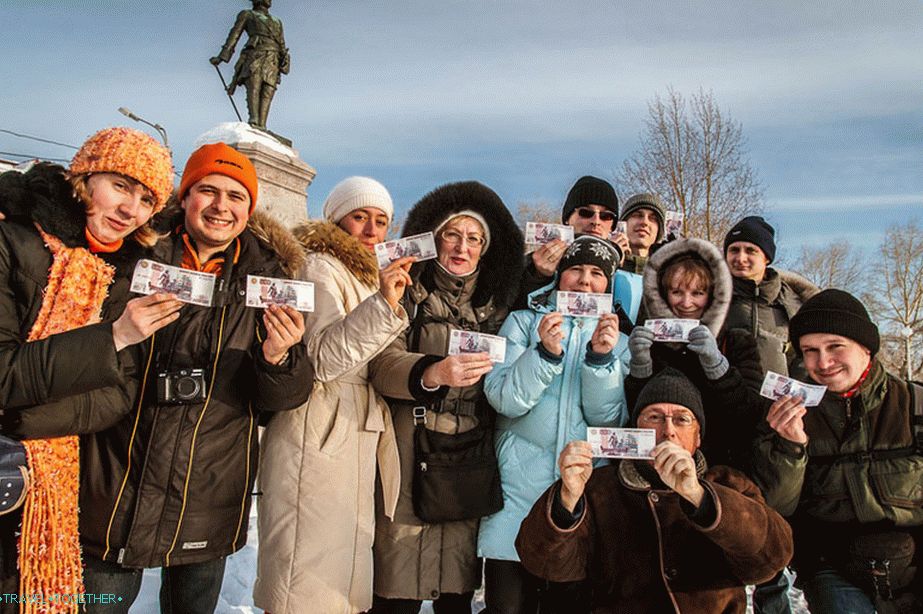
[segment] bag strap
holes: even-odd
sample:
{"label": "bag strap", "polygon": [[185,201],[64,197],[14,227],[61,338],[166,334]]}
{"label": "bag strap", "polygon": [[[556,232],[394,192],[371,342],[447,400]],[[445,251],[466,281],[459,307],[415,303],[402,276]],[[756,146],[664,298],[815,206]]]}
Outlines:
{"label": "bag strap", "polygon": [[839,464],[849,462],[860,463],[877,460],[886,460],[905,457],[913,455],[923,455],[923,384],[908,379],[907,384],[909,390],[911,411],[909,416],[910,424],[913,435],[913,444],[905,447],[887,450],[877,450],[838,455],[811,456],[811,462],[816,464],[825,465]]}

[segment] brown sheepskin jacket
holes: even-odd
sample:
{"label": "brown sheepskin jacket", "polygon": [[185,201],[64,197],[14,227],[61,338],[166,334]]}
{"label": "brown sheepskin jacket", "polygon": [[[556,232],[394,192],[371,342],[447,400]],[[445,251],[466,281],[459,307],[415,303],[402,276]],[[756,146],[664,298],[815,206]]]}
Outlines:
{"label": "brown sheepskin jacket", "polygon": [[551,518],[552,503],[560,483],[553,484],[537,502],[523,522],[515,545],[526,570],[544,579],[557,582],[590,579],[592,612],[713,614],[746,612],[745,585],[769,580],[790,561],[793,549],[790,527],[780,515],[766,505],[758,488],[742,473],[720,465],[706,470],[703,456],[696,454],[701,483],[715,503],[716,519],[711,526],[703,527],[690,520],[691,506],[672,490],[653,490],[631,460],[595,470],[586,488],[582,517],[567,531],[556,527]]}

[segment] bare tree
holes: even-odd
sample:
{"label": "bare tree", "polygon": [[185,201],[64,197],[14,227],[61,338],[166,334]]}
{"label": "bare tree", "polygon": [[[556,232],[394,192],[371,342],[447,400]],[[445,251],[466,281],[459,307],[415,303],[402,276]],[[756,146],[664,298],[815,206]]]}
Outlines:
{"label": "bare tree", "polygon": [[519,201],[517,204],[516,219],[524,226],[526,222],[532,221],[536,222],[557,223],[561,223],[561,209],[544,200],[537,200],[533,201]]}
{"label": "bare tree", "polygon": [[901,225],[895,225],[889,228],[881,245],[877,261],[873,264],[870,291],[864,298],[873,315],[877,319],[887,346],[896,351],[886,353],[893,363],[900,361],[900,373],[908,373],[907,364],[910,360],[909,374],[919,374],[923,366],[923,229],[915,219]]}
{"label": "bare tree", "polygon": [[787,268],[799,273],[820,288],[839,288],[858,296],[866,290],[866,271],[859,253],[850,243],[844,240],[836,240],[822,246],[803,245],[797,258],[790,262],[781,263],[782,268]]}
{"label": "bare tree", "polygon": [[749,161],[742,125],[720,109],[712,93],[701,90],[688,101],[678,92],[670,88],[665,99],[657,94],[648,106],[648,117],[641,134],[639,148],[623,165],[615,180],[621,193],[645,191],[660,194],[670,209],[684,213],[684,235],[704,238],[717,243],[721,242],[731,226],[744,216],[761,212],[763,207],[762,187]]}

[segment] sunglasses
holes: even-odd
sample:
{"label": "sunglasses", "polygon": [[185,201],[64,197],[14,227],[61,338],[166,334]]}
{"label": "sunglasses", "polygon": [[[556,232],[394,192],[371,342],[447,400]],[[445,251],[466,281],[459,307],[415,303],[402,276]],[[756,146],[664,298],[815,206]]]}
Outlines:
{"label": "sunglasses", "polygon": [[604,222],[612,222],[616,220],[616,215],[610,211],[606,210],[602,211],[598,211],[585,207],[580,207],[576,209],[576,213],[582,218],[587,219],[592,219],[593,217],[598,215],[600,220]]}

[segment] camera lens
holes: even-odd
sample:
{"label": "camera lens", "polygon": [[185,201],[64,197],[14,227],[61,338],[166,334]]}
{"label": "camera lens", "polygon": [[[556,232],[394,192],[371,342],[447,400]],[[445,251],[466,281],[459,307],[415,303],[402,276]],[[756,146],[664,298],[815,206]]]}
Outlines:
{"label": "camera lens", "polygon": [[186,399],[194,398],[198,393],[200,389],[199,383],[194,377],[185,376],[177,378],[175,385],[175,390],[177,398]]}

